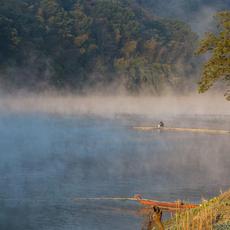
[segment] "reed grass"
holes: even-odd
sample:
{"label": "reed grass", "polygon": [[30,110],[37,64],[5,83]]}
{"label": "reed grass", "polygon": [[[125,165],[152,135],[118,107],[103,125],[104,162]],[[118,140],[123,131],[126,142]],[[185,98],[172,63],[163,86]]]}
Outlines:
{"label": "reed grass", "polygon": [[205,230],[226,229],[230,229],[230,191],[225,193],[208,201],[204,201],[196,208],[183,211],[177,211],[172,218],[164,222],[165,229],[168,230]]}

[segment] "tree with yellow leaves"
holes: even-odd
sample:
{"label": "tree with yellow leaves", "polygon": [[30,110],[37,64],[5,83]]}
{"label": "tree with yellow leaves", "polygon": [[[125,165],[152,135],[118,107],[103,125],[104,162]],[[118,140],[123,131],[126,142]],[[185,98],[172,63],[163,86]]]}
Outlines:
{"label": "tree with yellow leaves", "polygon": [[[230,86],[230,11],[224,11],[217,13],[215,17],[218,23],[218,33],[207,33],[205,37],[201,42],[196,52],[197,55],[203,54],[208,52],[212,54],[208,61],[204,64],[203,69],[201,80],[199,83],[199,92],[202,93],[206,91],[211,87],[212,87],[215,82],[221,80],[225,80],[228,88]],[[230,100],[230,93],[229,89],[225,92],[226,99]]]}

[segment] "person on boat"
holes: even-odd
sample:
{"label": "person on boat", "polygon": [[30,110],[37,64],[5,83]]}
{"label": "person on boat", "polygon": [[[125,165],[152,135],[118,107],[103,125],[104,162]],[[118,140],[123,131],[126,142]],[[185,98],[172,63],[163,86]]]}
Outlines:
{"label": "person on boat", "polygon": [[161,121],[160,121],[157,127],[159,128],[159,129],[164,127],[165,126],[163,122]]}

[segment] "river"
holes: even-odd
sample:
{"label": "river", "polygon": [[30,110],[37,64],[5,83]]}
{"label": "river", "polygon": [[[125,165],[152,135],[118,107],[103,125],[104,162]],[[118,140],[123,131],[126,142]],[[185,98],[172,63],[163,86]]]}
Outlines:
{"label": "river", "polygon": [[[123,114],[108,118],[91,115],[64,115],[39,113],[1,112],[0,118],[0,229],[13,230],[77,230],[140,229],[143,221],[142,216],[138,215],[139,205],[131,201],[75,201],[74,198],[87,197],[130,197],[136,194],[141,194],[146,198],[171,201],[180,199],[193,202],[199,202],[202,197],[207,198],[217,195],[229,187],[230,181],[230,159],[229,155],[230,145],[230,136],[198,133],[157,131],[153,132],[140,132],[133,130],[131,126],[155,124],[160,120],[148,117]],[[180,127],[197,127],[230,129],[230,116],[175,116],[164,118],[166,125]]]}

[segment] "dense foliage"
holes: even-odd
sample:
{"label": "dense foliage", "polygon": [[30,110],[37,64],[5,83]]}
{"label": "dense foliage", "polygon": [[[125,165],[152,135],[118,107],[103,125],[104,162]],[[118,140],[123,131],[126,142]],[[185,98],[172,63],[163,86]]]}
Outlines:
{"label": "dense foliage", "polygon": [[[188,22],[194,21],[194,17],[196,17],[200,15],[202,17],[206,16],[202,14],[207,13],[207,16],[211,13],[212,14],[208,16],[212,16],[213,12],[218,11],[220,11],[230,9],[230,1],[228,0],[169,0],[171,1],[163,0],[137,0],[140,4],[151,9],[151,11],[158,15],[165,17],[172,18],[176,18],[183,21]],[[204,22],[199,22],[202,23]]]}
{"label": "dense foliage", "polygon": [[144,88],[152,92],[159,92],[166,84],[178,88],[192,73],[192,57],[196,36],[187,25],[178,21],[163,19],[155,16],[139,5],[138,1],[122,0],[21,0],[0,0],[0,59],[1,81],[10,85],[14,84],[18,87],[29,86],[35,88],[43,88],[45,83],[56,87],[69,87],[75,89],[80,89],[100,84],[105,85],[115,82],[119,85],[124,85],[130,92],[137,92]]}
{"label": "dense foliage", "polygon": [[[204,66],[203,71],[202,77],[201,81],[199,85],[199,91],[204,92],[208,90],[216,81],[220,79],[224,79],[229,87],[230,83],[230,11],[224,11],[217,14],[216,18],[218,22],[218,33],[207,33],[205,38],[200,42],[200,45],[197,51],[197,54],[203,54],[207,52],[211,52],[211,56]],[[229,92],[227,92],[226,97],[230,100]]]}

